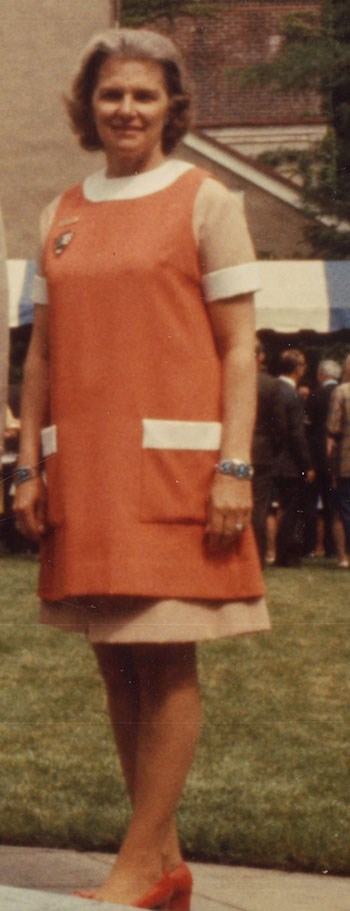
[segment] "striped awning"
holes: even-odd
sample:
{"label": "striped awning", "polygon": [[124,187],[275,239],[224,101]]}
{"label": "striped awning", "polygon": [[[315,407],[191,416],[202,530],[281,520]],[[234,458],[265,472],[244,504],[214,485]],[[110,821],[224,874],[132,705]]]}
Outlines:
{"label": "striped awning", "polygon": [[256,293],[257,329],[272,329],[281,333],[309,330],[325,333],[350,328],[350,261],[314,261],[291,260],[287,261],[263,261],[259,263],[262,290]]}
{"label": "striped awning", "polygon": [[[350,261],[317,261],[288,260],[284,261],[260,261],[259,266],[262,290],[256,293],[256,316],[258,329],[270,329],[284,333],[307,329],[325,333],[350,327]],[[8,259],[9,298],[10,326],[15,327],[30,323],[33,318],[33,309],[30,299],[30,291],[36,263],[32,260]]]}

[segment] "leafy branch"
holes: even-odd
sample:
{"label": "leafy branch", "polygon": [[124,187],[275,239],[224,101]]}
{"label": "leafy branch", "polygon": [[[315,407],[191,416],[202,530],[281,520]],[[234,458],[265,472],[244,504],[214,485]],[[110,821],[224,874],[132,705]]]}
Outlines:
{"label": "leafy branch", "polygon": [[218,15],[222,8],[228,5],[228,0],[222,0],[218,2],[202,2],[202,0],[189,0],[182,2],[179,0],[124,0],[121,18],[121,24],[125,26],[131,26],[140,25],[149,19],[160,17],[165,17],[172,22],[181,14],[188,14],[198,17]]}
{"label": "leafy branch", "polygon": [[305,213],[319,218],[312,228],[306,230],[314,246],[315,252],[324,256],[350,258],[350,17],[349,0],[325,0],[320,16],[311,12],[307,15],[294,14],[285,17],[281,25],[281,45],[276,55],[269,61],[257,64],[238,74],[243,86],[271,87],[277,92],[307,94],[313,91],[321,95],[323,111],[328,121],[328,129],[325,138],[310,150],[302,153],[297,161],[298,181],[302,186]]}

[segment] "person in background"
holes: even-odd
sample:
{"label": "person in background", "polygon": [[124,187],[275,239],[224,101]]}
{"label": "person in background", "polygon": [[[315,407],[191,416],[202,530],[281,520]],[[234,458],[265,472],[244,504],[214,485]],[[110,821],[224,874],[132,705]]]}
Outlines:
{"label": "person in background", "polygon": [[9,361],[8,294],[6,264],[6,255],[5,238],[2,218],[0,210],[0,455],[3,450],[4,435],[6,424],[6,412],[8,397],[8,369]]}
{"label": "person in background", "polygon": [[[252,293],[258,287],[253,251],[240,200],[204,171],[168,156],[189,126],[189,96],[181,58],[172,41],[149,30],[115,29],[93,38],[80,61],[68,103],[71,122],[84,148],[104,151],[106,167],[60,197],[46,210],[42,222],[44,245],[34,292],[35,322],[25,372],[15,515],[22,531],[41,540],[41,621],[88,636],[106,687],[112,725],[132,805],[131,821],[109,877],[88,896],[119,905],[189,911],[192,875],[182,858],[174,815],[194,756],[201,725],[195,642],[269,629],[260,565],[251,524],[252,507],[250,450],[255,411],[254,311]],[[46,458],[46,488],[38,466]]]}
{"label": "person in background", "polygon": [[350,355],[348,355],[344,364],[343,377],[344,381],[333,389],[330,399],[327,423],[327,450],[331,465],[330,469],[333,476],[333,482],[336,492],[337,503],[345,537],[345,553],[338,561],[339,568],[347,569],[349,565],[350,543]]}
{"label": "person in background", "polygon": [[341,383],[350,382],[350,354],[348,354],[345,358],[343,366],[341,373]]}
{"label": "person in background", "polygon": [[276,540],[276,566],[287,567],[300,566],[304,540],[304,519],[303,515],[304,485],[313,481],[315,476],[312,466],[311,457],[307,441],[304,418],[304,403],[298,391],[298,387],[304,375],[306,366],[304,354],[296,349],[290,349],[283,352],[280,357],[279,366],[280,373],[278,379],[284,412],[286,428],[286,438],[285,445],[276,459],[275,470],[279,507],[279,516]]}
{"label": "person in background", "polygon": [[[318,498],[316,494],[315,480],[303,485],[303,499],[302,504],[303,526],[303,539],[302,556],[310,557],[314,556],[317,544],[319,526],[318,521],[319,517]],[[308,410],[308,404],[311,394],[311,386],[303,381],[298,386],[298,391],[303,403],[304,419],[304,425],[306,437],[312,460],[311,445],[309,437],[311,432],[311,425]]]}
{"label": "person in background", "polygon": [[2,540],[6,550],[13,553],[23,550],[27,551],[33,548],[34,544],[27,539],[20,535],[16,526],[15,517],[13,509],[13,500],[15,489],[13,481],[17,461],[20,427],[20,423],[19,419],[15,417],[10,406],[6,406],[6,416],[4,436],[4,452],[2,458],[3,505],[4,519],[2,529]]}
{"label": "person in background", "polygon": [[313,512],[316,525],[319,501],[322,506],[323,544],[324,554],[327,558],[337,554],[340,563],[344,558],[343,552],[344,542],[342,530],[339,521],[337,494],[333,484],[330,461],[327,450],[327,421],[331,396],[339,381],[341,373],[341,367],[337,362],[331,359],[324,359],[319,362],[317,370],[317,377],[318,385],[310,394],[306,403],[306,411],[308,419],[308,438],[313,465],[316,475],[312,488],[313,498]]}
{"label": "person in background", "polygon": [[267,520],[272,501],[273,489],[274,463],[276,458],[285,445],[286,441],[286,430],[285,411],[283,405],[279,381],[267,372],[265,348],[258,338],[255,349],[258,368],[257,381],[257,412],[253,436],[252,461],[254,467],[253,486],[253,516],[252,521],[262,566],[265,562],[267,543]]}

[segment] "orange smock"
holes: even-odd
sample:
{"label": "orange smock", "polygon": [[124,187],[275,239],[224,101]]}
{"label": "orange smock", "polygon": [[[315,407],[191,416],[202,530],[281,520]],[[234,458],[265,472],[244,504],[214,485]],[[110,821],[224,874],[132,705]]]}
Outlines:
{"label": "orange smock", "polygon": [[92,202],[84,196],[82,185],[70,189],[61,199],[46,244],[44,264],[50,299],[50,370],[52,446],[45,448],[50,530],[43,545],[40,576],[40,596],[49,601],[87,594],[234,600],[260,597],[263,587],[252,530],[247,530],[230,552],[215,556],[207,554],[203,540],[205,502],[218,452],[221,415],[221,368],[201,287],[201,268],[193,231],[192,216],[196,195],[208,174],[192,167],[166,188],[143,197],[125,200]]}

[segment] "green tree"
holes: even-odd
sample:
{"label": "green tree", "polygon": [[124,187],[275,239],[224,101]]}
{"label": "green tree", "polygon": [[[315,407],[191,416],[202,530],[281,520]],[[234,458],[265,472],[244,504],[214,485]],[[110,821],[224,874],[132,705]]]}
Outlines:
{"label": "green tree", "polygon": [[148,20],[158,17],[164,16],[172,22],[179,15],[185,13],[196,16],[211,15],[218,13],[221,8],[228,4],[224,0],[217,2],[206,2],[202,0],[189,0],[182,2],[179,0],[124,0],[121,4],[121,24],[125,26],[132,25],[139,25]]}
{"label": "green tree", "polygon": [[315,91],[322,96],[324,113],[328,123],[327,136],[312,151],[295,156],[295,162],[302,180],[305,209],[311,214],[320,214],[324,217],[307,230],[317,255],[330,258],[350,258],[350,0],[324,0],[320,16],[312,11],[307,15],[295,14],[286,16],[281,29],[282,43],[280,51],[272,61],[260,64],[243,73],[242,77],[245,84],[269,85],[276,91],[287,93]]}

